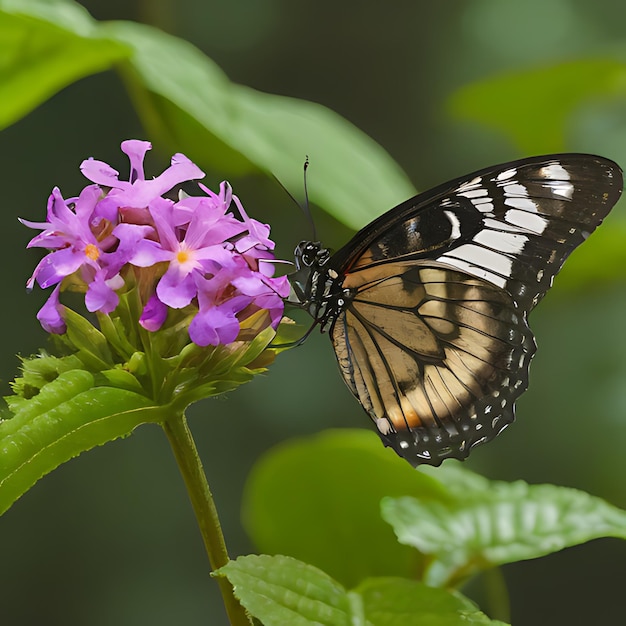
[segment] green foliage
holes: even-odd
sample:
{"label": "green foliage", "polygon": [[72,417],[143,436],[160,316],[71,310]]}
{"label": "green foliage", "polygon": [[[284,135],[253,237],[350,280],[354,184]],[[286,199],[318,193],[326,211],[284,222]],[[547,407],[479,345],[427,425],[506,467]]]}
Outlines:
{"label": "green foliage", "polygon": [[183,145],[186,154],[201,166],[215,168],[226,176],[254,172],[276,175],[290,190],[302,187],[302,163],[308,154],[315,168],[315,177],[311,177],[310,198],[348,225],[359,227],[380,213],[380,207],[390,207],[414,193],[414,188],[399,167],[379,145],[340,116],[320,105],[291,98],[265,94],[231,82],[213,62],[190,44],[151,27],[131,22],[96,23],[77,3],[59,0],[51,4],[34,0],[0,0],[0,35],[6,57],[0,103],[0,127],[14,121],[73,80],[97,71],[114,68],[120,71],[144,124],[166,150],[179,151]]}
{"label": "green foliage", "polygon": [[391,529],[380,519],[380,501],[384,496],[409,494],[427,500],[445,497],[444,491],[433,478],[417,473],[407,463],[399,463],[396,454],[382,447],[374,434],[368,431],[325,431],[314,437],[289,442],[272,450],[259,460],[249,476],[243,499],[243,522],[259,551],[272,554],[283,553],[313,564],[349,587],[370,576],[412,576],[421,569],[421,559],[415,551],[398,543]]}
{"label": "green foliage", "polygon": [[429,585],[450,586],[479,571],[516,561],[536,558],[601,537],[614,537],[626,539],[626,512],[616,508],[597,498],[578,490],[550,485],[530,485],[522,481],[510,483],[491,481],[455,465],[445,465],[435,475],[447,488],[453,499],[438,502],[422,501],[415,497],[387,498],[382,503],[382,517],[392,525],[400,541],[431,557],[423,580]]}
{"label": "green foliage", "polygon": [[[143,423],[161,421],[165,416],[161,408],[154,406],[145,396],[119,389],[94,386],[94,376],[89,372],[79,368],[60,373],[53,381],[44,384],[35,396],[14,401],[8,398],[9,404],[17,410],[11,418],[0,421],[0,514],[4,512],[40,478],[66,461],[93,447],[130,434],[134,428]],[[27,360],[24,364],[24,381],[30,378],[30,364]],[[48,357],[44,357],[34,362],[36,367],[47,365]],[[54,364],[50,362],[49,375],[54,371]]]}
{"label": "green foliage", "polygon": [[561,152],[565,150],[569,119],[573,112],[583,104],[598,98],[626,97],[626,65],[615,60],[598,59],[594,60],[581,60],[505,74],[469,84],[454,94],[449,103],[452,114],[460,119],[473,121],[498,130],[508,136],[522,152],[539,153]]}
{"label": "green foliage", "polygon": [[[242,556],[217,572],[232,583],[243,605],[265,624],[360,624],[411,625],[495,624],[458,593],[426,586],[452,586],[481,571],[517,560],[535,558],[602,536],[626,537],[626,513],[575,489],[489,481],[448,462],[436,470],[415,471],[382,447],[373,432],[330,432],[281,446],[267,454],[252,471],[244,497],[244,520],[250,534],[261,551],[291,556]],[[1,48],[0,127],[7,127],[73,81],[112,68],[120,73],[142,121],[165,151],[183,151],[203,166],[231,176],[252,173],[275,174],[289,189],[301,188],[301,164],[308,153],[316,170],[309,183],[312,200],[347,224],[356,228],[414,192],[404,173],[375,142],[330,110],[313,103],[263,93],[231,82],[214,63],[193,46],[153,28],[130,22],[97,23],[79,4],[68,0],[0,0],[0,42]],[[230,350],[202,350],[186,344],[184,321],[168,335],[148,336],[136,325],[137,311],[130,292],[118,317],[99,316],[99,328],[70,311],[65,346],[72,354],[59,358],[45,354],[25,360],[0,424],[0,514],[43,475],[86,450],[131,433],[140,423],[162,423],[194,401],[231,390],[263,371],[279,350],[268,348],[273,333],[266,330],[249,343]],[[523,152],[561,151],[567,145],[569,122],[582,105],[600,99],[625,98],[625,65],[620,62],[600,59],[577,61],[499,77],[466,86],[451,99],[450,109],[457,118],[484,124],[504,134]],[[600,229],[591,244],[575,254],[559,282],[597,282],[598,277],[624,277],[626,224],[617,216],[611,229]],[[275,343],[293,339],[292,327],[284,327]]]}
{"label": "green foliage", "polygon": [[[314,564],[351,587],[367,577],[390,575],[421,579],[426,585],[442,587],[456,586],[478,572],[518,560],[535,558],[600,537],[626,538],[626,513],[581,491],[549,485],[529,485],[522,481],[507,483],[488,480],[449,460],[441,468],[425,468],[415,471],[399,464],[390,451],[382,449],[376,436],[369,431],[330,431],[307,439],[285,443],[266,454],[252,471],[244,498],[244,520],[251,536],[262,551],[287,554]],[[385,493],[389,495],[382,500],[382,516],[393,528],[401,543],[416,549],[413,556],[398,549],[377,519],[380,496]]]}
{"label": "green foliage", "polygon": [[250,555],[233,560],[214,574],[226,577],[234,586],[236,595],[246,609],[266,626],[311,626],[322,624],[337,626],[449,626],[502,624],[491,620],[477,609],[475,605],[458,593],[429,588],[421,583],[397,578],[374,578],[366,580],[350,592],[322,571],[305,563],[286,556]]}
{"label": "green foliage", "polygon": [[98,36],[97,24],[80,5],[59,0],[52,1],[38,0],[1,0],[0,5],[0,39],[2,50],[0,66],[0,129],[20,119],[31,110],[68,85],[83,77],[108,69],[116,62],[128,56],[130,51],[124,43]]}

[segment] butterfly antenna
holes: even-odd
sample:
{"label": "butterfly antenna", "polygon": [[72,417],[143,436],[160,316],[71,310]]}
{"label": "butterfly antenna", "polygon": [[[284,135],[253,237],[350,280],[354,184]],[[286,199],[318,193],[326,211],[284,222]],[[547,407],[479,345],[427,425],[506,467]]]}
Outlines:
{"label": "butterfly antenna", "polygon": [[277,349],[279,348],[284,349],[296,347],[302,345],[311,334],[315,328],[318,324],[318,322],[314,321],[303,335],[299,339],[289,342],[278,344],[270,343],[268,348],[273,348]]}
{"label": "butterfly antenna", "polygon": [[304,182],[305,202],[304,206],[300,203],[274,174],[273,176],[276,181],[283,190],[289,197],[301,210],[307,218],[312,232],[312,240],[316,241],[317,237],[315,224],[312,217],[309,205],[307,181],[307,177],[306,173],[309,165],[309,159],[306,155],[304,166]]}
{"label": "butterfly antenna", "polygon": [[305,202],[304,211],[309,221],[312,233],[312,240],[317,242],[317,236],[315,224],[310,210],[308,190],[307,179],[307,172],[309,165],[309,158],[306,154],[303,170],[303,178],[305,198]]}

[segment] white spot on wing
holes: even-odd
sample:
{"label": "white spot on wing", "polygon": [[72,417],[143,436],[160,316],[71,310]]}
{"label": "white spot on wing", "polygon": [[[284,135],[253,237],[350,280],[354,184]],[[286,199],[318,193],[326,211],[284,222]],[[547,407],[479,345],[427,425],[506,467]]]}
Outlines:
{"label": "white spot on wing", "polygon": [[483,222],[483,223],[486,228],[490,228],[497,231],[501,231],[518,233],[522,230],[517,226],[501,221],[486,217]]}
{"label": "white spot on wing", "polygon": [[516,183],[506,184],[503,188],[505,195],[513,197],[528,197],[528,190],[524,185]]}
{"label": "white spot on wing", "polygon": [[549,186],[553,194],[564,197],[564,198],[571,199],[574,191],[574,187],[571,183],[564,181],[550,181]]}
{"label": "white spot on wing", "polygon": [[379,418],[375,420],[376,426],[381,434],[385,435],[391,433],[391,426],[389,422],[386,418]]}
{"label": "white spot on wing", "polygon": [[461,192],[458,194],[468,198],[479,198],[488,195],[488,191],[484,188],[477,188]]}
{"label": "white spot on wing", "polygon": [[480,185],[482,181],[482,177],[476,177],[468,181],[459,186],[457,193],[459,193],[475,188]]}
{"label": "white spot on wing", "polygon": [[478,267],[484,268],[493,272],[507,277],[510,276],[510,272],[512,264],[512,260],[495,251],[489,250],[476,245],[468,244],[464,244],[449,253],[460,257],[474,264]]}
{"label": "white spot on wing", "polygon": [[545,166],[540,170],[540,174],[546,178],[561,180],[566,181],[571,179],[569,172],[559,163],[555,162]]}
{"label": "white spot on wing", "polygon": [[535,213],[537,212],[537,208],[533,201],[526,197],[507,197],[504,202],[505,205],[531,212]]}
{"label": "white spot on wing", "polygon": [[473,240],[492,249],[500,252],[517,254],[521,252],[528,241],[528,237],[519,233],[508,232],[504,233],[499,233],[488,229],[484,229],[475,236]]}
{"label": "white spot on wing", "polygon": [[496,178],[497,181],[502,181],[507,180],[514,177],[517,173],[517,169],[515,168],[511,168],[500,173]]}
{"label": "white spot on wing", "polygon": [[506,280],[510,275],[512,267],[512,259],[502,255],[494,251],[485,249],[473,244],[465,244],[452,251],[444,254],[440,258],[440,260],[465,271],[476,277],[481,278],[497,286],[502,287],[506,286]]}
{"label": "white spot on wing", "polygon": [[445,215],[447,216],[451,224],[452,228],[450,239],[455,240],[460,238],[461,236],[460,226],[460,222],[458,218],[452,211],[448,211],[444,210]]}
{"label": "white spot on wing", "polygon": [[555,162],[545,166],[540,169],[540,175],[546,179],[547,184],[554,195],[561,196],[568,199],[572,198],[574,190],[574,185],[570,182],[571,178],[570,173],[559,163]]}
{"label": "white spot on wing", "polygon": [[534,213],[530,213],[526,211],[515,209],[509,209],[504,216],[506,222],[537,234],[542,234],[548,225],[548,220]]}

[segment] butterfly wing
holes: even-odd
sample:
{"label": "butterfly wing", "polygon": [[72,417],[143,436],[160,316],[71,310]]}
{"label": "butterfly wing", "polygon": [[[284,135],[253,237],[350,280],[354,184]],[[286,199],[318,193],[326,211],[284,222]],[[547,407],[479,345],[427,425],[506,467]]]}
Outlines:
{"label": "butterfly wing", "polygon": [[411,462],[437,464],[447,457],[465,458],[472,446],[492,439],[514,419],[514,400],[527,388],[529,364],[536,347],[526,320],[529,312],[543,296],[568,255],[591,234],[616,202],[623,188],[620,167],[604,158],[574,154],[539,157],[510,163],[478,172],[406,201],[365,228],[330,260],[331,267],[342,277],[342,288],[352,295],[335,319],[331,334],[340,369],[349,388],[375,422],[383,442]]}

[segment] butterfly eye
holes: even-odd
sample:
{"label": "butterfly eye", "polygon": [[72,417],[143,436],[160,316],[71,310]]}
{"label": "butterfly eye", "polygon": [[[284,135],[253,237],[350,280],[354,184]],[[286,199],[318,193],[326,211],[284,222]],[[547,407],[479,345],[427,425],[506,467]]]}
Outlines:
{"label": "butterfly eye", "polygon": [[302,267],[310,267],[312,263],[314,256],[312,258],[311,251],[312,243],[305,241],[301,241],[296,247],[294,253],[296,265],[298,269]]}
{"label": "butterfly eye", "polygon": [[322,265],[330,258],[330,254],[328,250],[322,248],[319,242],[304,241],[299,243],[295,250],[296,264],[299,269],[301,266],[310,267],[314,265]]}
{"label": "butterfly eye", "polygon": [[316,254],[316,262],[318,266],[324,266],[329,260],[331,255],[329,250],[325,248],[318,250]]}

